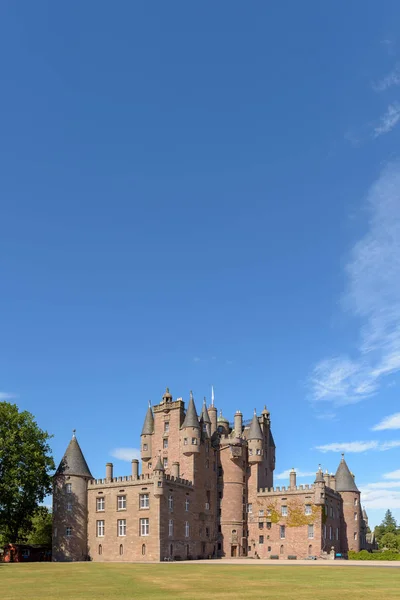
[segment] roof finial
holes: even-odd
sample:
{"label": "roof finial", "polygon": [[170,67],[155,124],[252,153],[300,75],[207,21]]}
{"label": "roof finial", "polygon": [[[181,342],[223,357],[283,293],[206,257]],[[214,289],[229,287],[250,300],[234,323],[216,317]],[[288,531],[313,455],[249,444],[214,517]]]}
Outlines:
{"label": "roof finial", "polygon": [[151,402],[152,401],[148,400],[148,407],[151,408]]}
{"label": "roof finial", "polygon": [[205,407],[206,405],[206,398],[204,395],[203,404]]}
{"label": "roof finial", "polygon": [[76,429],[74,429],[72,431],[73,435],[72,436],[74,440],[76,437]]}
{"label": "roof finial", "polygon": [[322,468],[320,463],[319,465],[319,469],[317,470],[322,471]]}
{"label": "roof finial", "polygon": [[191,389],[190,394],[190,400],[191,400],[195,399],[193,397],[193,393]]}
{"label": "roof finial", "polygon": [[257,412],[255,407],[254,410],[254,415],[257,415]]}
{"label": "roof finial", "polygon": [[211,405],[214,406],[214,388],[212,384],[211,388],[212,386],[211,395]]}
{"label": "roof finial", "polygon": [[344,453],[341,454],[342,459],[341,459],[343,463],[344,461]]}

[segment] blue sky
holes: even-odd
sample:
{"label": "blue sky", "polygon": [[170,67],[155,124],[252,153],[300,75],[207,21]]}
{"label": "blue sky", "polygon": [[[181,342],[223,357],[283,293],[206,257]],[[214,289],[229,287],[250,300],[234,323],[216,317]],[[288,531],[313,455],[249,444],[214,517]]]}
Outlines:
{"label": "blue sky", "polygon": [[[167,384],[174,396],[187,399],[192,388],[199,408],[214,384],[217,406],[230,418],[239,407],[247,418],[266,404],[270,408],[277,447],[277,484],[285,484],[285,471],[295,465],[308,483],[319,464],[335,472],[342,451],[355,474],[373,525],[389,507],[400,520],[400,375],[400,37],[400,5],[388,0],[384,9],[374,1],[353,1],[351,5],[326,3],[202,2],[105,3],[2,2],[0,8],[0,47],[2,59],[2,92],[0,96],[0,205],[1,211],[0,394],[33,413],[41,426],[55,435],[51,443],[58,462],[74,428],[94,475],[101,476],[112,455],[129,458],[137,447],[148,400],[158,403]],[[129,473],[129,463],[114,458],[116,474]]]}

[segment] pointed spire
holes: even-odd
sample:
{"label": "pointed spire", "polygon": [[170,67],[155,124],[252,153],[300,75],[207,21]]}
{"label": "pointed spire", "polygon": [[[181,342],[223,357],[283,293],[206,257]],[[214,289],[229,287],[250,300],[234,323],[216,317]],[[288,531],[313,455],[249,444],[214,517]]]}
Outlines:
{"label": "pointed spire", "polygon": [[319,465],[319,468],[316,474],[316,478],[314,483],[325,483],[325,482],[321,465]]}
{"label": "pointed spire", "polygon": [[144,422],[142,430],[141,435],[151,435],[154,431],[154,419],[150,403],[149,404]]}
{"label": "pointed spire", "polygon": [[202,411],[201,416],[203,423],[210,424],[211,422],[208,412],[206,404],[206,398],[204,398]]}
{"label": "pointed spire", "polygon": [[257,440],[261,440],[263,439],[263,435],[261,429],[256,412],[256,410],[255,409],[253,417],[247,437],[248,440],[259,439]]}
{"label": "pointed spire", "polygon": [[196,409],[192,392],[191,391],[188,407],[184,421],[181,428],[190,427],[200,428],[199,420]]}
{"label": "pointed spire", "polygon": [[164,468],[161,460],[161,456],[159,454],[157,462],[154,468],[154,471],[157,471],[164,472]]}
{"label": "pointed spire", "polygon": [[344,454],[342,454],[342,458],[338,468],[335,475],[336,481],[336,491],[341,492],[345,492],[350,491],[357,492],[359,491],[355,482],[354,477],[351,473],[346,462],[344,458]]}
{"label": "pointed spire", "polygon": [[72,475],[86,477],[92,479],[93,477],[91,473],[75,435],[76,431],[73,429],[73,436],[59,465],[55,475]]}

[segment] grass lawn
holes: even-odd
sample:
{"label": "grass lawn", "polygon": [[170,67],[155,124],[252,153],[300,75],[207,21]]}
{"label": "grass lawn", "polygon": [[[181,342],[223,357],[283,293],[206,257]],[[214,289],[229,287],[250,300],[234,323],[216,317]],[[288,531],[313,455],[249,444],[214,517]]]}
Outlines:
{"label": "grass lawn", "polygon": [[235,600],[281,599],[294,600],[325,600],[329,599],[348,600],[389,600],[400,597],[400,570],[391,568],[294,566],[247,566],[204,564],[157,564],[151,565],[82,563],[78,564],[28,563],[24,564],[0,564],[0,585],[1,597],[10,600],[101,600],[145,600],[194,599],[220,600],[228,598]]}

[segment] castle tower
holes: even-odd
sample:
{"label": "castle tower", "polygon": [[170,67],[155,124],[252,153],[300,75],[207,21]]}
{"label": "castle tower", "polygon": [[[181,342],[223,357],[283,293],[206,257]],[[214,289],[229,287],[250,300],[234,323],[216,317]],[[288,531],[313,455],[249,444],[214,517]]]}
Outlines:
{"label": "castle tower", "polygon": [[258,418],[255,410],[253,417],[247,437],[248,442],[249,464],[261,463],[263,459],[263,436]]}
{"label": "castle tower", "polygon": [[225,418],[222,413],[222,410],[220,410],[220,413],[217,420],[217,428],[218,432],[222,435],[228,435],[229,433],[229,423],[228,419]]}
{"label": "castle tower", "polygon": [[[152,438],[154,430],[154,418],[150,403],[149,404],[141,434],[141,457],[142,461],[147,462],[152,459]],[[143,467],[141,471],[144,471]]]}
{"label": "castle tower", "polygon": [[344,522],[341,528],[341,549],[345,552],[349,550],[353,550],[357,552],[360,550],[360,532],[362,517],[360,503],[360,492],[357,487],[353,475],[350,471],[342,453],[342,458],[335,475],[336,483],[336,491],[340,493],[343,501],[343,518]]}
{"label": "castle tower", "polygon": [[201,416],[203,434],[208,437],[211,437],[211,422],[209,414],[207,408],[206,403],[206,399],[204,398],[203,406]]}
{"label": "castle tower", "polygon": [[164,479],[165,471],[160,456],[158,456],[157,462],[153,470],[154,488],[154,496],[159,497],[164,494]]}
{"label": "castle tower", "polygon": [[78,442],[74,430],[72,438],[53,478],[53,522],[52,555],[53,561],[79,561],[86,560],[88,552],[87,545],[87,482],[93,478]]}
{"label": "castle tower", "polygon": [[316,474],[316,478],[314,482],[314,501],[315,505],[321,506],[325,506],[325,481],[321,465],[319,465],[319,468]]}
{"label": "castle tower", "polygon": [[184,421],[181,427],[181,446],[183,454],[187,455],[194,454],[198,454],[200,451],[201,434],[200,425],[196,409],[192,392],[190,392],[190,398],[188,407]]}

